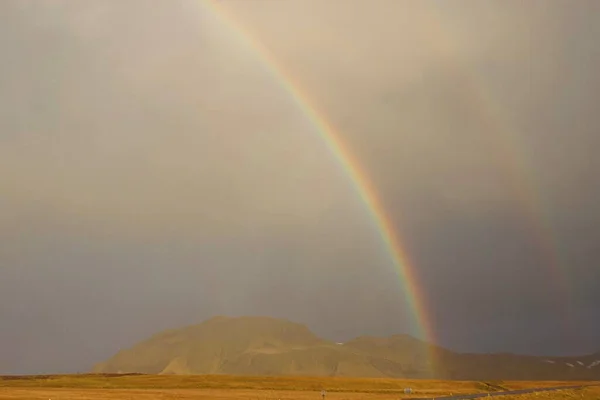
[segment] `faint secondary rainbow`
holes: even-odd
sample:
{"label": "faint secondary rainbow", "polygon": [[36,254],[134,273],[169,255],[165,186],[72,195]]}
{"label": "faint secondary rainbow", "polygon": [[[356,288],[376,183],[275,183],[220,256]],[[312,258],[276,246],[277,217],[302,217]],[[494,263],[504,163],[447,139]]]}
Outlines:
{"label": "faint secondary rainbow", "polygon": [[528,226],[538,252],[551,277],[553,287],[559,294],[557,299],[564,325],[564,333],[569,336],[574,336],[571,308],[572,307],[567,272],[564,267],[549,215],[548,205],[541,196],[536,182],[535,169],[525,151],[527,147],[519,137],[519,130],[493,95],[493,90],[482,74],[474,68],[467,68],[467,64],[461,66],[456,58],[459,51],[456,44],[450,39],[456,36],[441,14],[443,11],[438,3],[423,3],[427,9],[425,15],[430,16],[429,28],[439,40],[433,42],[440,55],[450,62],[454,72],[466,83],[465,92],[481,117],[486,121],[497,146],[494,150],[500,153],[504,167],[511,180],[513,192],[522,208],[521,213]]}
{"label": "faint secondary rainbow", "polygon": [[431,343],[435,343],[435,336],[427,313],[426,300],[423,296],[415,269],[402,246],[400,238],[387,215],[374,187],[356,159],[330,123],[315,109],[307,95],[302,91],[300,86],[282,67],[267,49],[249,33],[215,0],[203,0],[202,4],[206,5],[226,25],[239,35],[240,39],[249,44],[275,78],[294,100],[317,130],[321,138],[347,174],[376,226],[378,232],[390,255],[395,270],[402,284],[404,296],[411,310],[413,326],[417,331],[418,335]]}

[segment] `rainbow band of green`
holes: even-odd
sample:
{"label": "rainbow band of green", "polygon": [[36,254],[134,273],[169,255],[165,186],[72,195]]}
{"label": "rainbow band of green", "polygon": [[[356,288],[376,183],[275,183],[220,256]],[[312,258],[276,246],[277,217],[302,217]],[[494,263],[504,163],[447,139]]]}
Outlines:
{"label": "rainbow band of green", "polygon": [[403,287],[403,293],[412,313],[412,321],[420,336],[431,343],[435,343],[435,338],[427,317],[426,302],[419,290],[420,286],[414,269],[402,247],[399,236],[390,222],[375,189],[364,172],[360,169],[360,164],[353,156],[329,122],[312,106],[308,97],[294,81],[278,64],[272,55],[230,15],[214,0],[205,0],[204,2],[224,24],[239,34],[244,41],[251,46],[275,78],[287,91],[299,107],[316,128],[321,138],[351,180],[354,188],[364,203],[369,214],[392,260],[394,269]]}
{"label": "rainbow band of green", "polygon": [[[430,43],[440,56],[451,63],[446,67],[453,69],[465,84],[464,93],[468,96],[478,115],[488,123],[488,133],[497,143],[495,150],[500,152],[503,164],[513,186],[513,192],[522,208],[522,214],[534,236],[539,253],[543,258],[561,298],[568,298],[569,286],[562,265],[552,227],[535,184],[534,168],[529,164],[524,143],[520,142],[514,125],[491,94],[491,89],[484,78],[475,70],[459,63],[455,56],[459,53],[456,43],[452,40],[452,30],[444,21],[440,7],[421,2],[428,20],[425,27],[431,37]],[[277,64],[269,52],[265,49],[213,0],[206,0],[205,4],[255,50],[275,77],[287,90],[317,128],[329,148],[350,177],[358,193],[364,202],[391,256],[397,273],[404,288],[404,293],[413,313],[413,319],[421,334],[429,340],[434,341],[433,330],[428,322],[425,301],[417,290],[420,286],[403,249],[398,236],[391,226],[375,190],[370,184],[368,179],[332,127],[311,105],[307,97],[294,82]],[[567,316],[568,325],[569,306],[564,304],[563,314]]]}

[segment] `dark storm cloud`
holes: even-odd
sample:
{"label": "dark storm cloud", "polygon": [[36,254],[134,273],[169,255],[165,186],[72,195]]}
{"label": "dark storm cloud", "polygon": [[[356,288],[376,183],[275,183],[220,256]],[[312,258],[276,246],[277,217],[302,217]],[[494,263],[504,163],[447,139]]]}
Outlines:
{"label": "dark storm cloud", "polygon": [[[147,2],[7,1],[0,3],[0,87],[0,343],[0,373],[80,371],[159,330],[194,323],[217,314],[275,315],[306,323],[318,333],[341,341],[360,334],[413,333],[400,282],[361,201],[311,125],[254,54],[197,1],[174,1],[147,6]],[[270,2],[234,0],[221,3],[267,46],[337,128],[371,178],[418,271],[440,343],[463,351],[505,351],[562,354],[597,351],[599,327],[595,314],[599,299],[600,190],[597,181],[600,115],[594,110],[600,99],[598,2],[488,2],[484,3],[408,1],[299,1]],[[557,293],[548,262],[557,261],[567,292]],[[573,325],[564,330],[564,307],[572,314]],[[550,253],[538,243],[553,240]],[[480,103],[483,94],[492,102]]]}

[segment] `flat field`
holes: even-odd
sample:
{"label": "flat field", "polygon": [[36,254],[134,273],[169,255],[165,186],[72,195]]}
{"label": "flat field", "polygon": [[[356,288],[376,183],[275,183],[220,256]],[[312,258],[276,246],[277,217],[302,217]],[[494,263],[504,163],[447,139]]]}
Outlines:
{"label": "flat field", "polygon": [[[373,400],[394,400],[413,397],[435,397],[453,394],[463,394],[538,387],[548,387],[579,384],[577,382],[501,381],[487,382],[465,381],[376,379],[361,378],[281,377],[199,376],[134,375],[53,375],[51,376],[10,376],[0,377],[0,399],[15,400],[81,400],[86,399],[109,400],[148,400],[152,399],[169,400],[240,400],[244,399],[261,400],[298,400],[321,399],[320,390],[327,390],[326,400],[356,400],[360,399]],[[566,399],[600,400],[600,388],[595,387],[576,390],[501,397],[504,400],[517,399],[521,400]],[[413,388],[413,395],[404,394],[404,388]]]}

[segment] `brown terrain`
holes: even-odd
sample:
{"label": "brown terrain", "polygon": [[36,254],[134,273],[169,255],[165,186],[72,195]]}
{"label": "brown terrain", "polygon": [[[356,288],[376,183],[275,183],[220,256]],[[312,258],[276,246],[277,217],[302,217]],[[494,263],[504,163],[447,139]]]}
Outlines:
{"label": "brown terrain", "polygon": [[[197,325],[162,332],[96,365],[91,374],[32,376],[0,376],[0,399],[38,400],[197,399],[235,400],[240,399],[321,399],[320,391],[327,390],[326,400],[431,398],[449,395],[499,392],[519,389],[578,385],[600,380],[600,354],[578,357],[537,357],[506,354],[461,354],[422,341],[407,335],[396,335],[388,337],[360,337],[345,343],[334,343],[318,337],[303,325],[284,320],[260,317],[216,317]],[[579,389],[501,397],[504,399],[567,399],[600,400],[600,390],[597,386]],[[404,394],[404,388],[412,388],[413,394]]]}
{"label": "brown terrain", "polygon": [[328,376],[417,379],[490,380],[600,380],[600,353],[579,357],[539,357],[508,354],[467,354],[459,353],[404,335],[381,337],[362,336],[344,343],[335,343],[318,337],[305,326],[285,320],[262,317],[215,317],[197,325],[162,332],[128,349],[121,350],[110,359],[95,366],[93,373],[130,373],[187,375],[194,374],[258,375],[275,376]]}
{"label": "brown terrain", "polygon": [[[282,399],[320,399],[320,390],[327,390],[326,398],[340,400],[369,399],[386,400],[415,397],[434,397],[455,394],[483,393],[504,390],[540,387],[548,387],[572,385],[572,382],[548,382],[524,381],[488,382],[466,381],[410,380],[371,378],[279,377],[207,376],[143,375],[114,375],[91,374],[81,375],[6,377],[0,378],[0,399],[15,400],[72,400],[95,399],[101,400],[174,399],[212,399],[221,400],[254,399],[269,400]],[[501,397],[506,400],[515,399],[580,399],[585,400],[600,399],[600,389],[591,387],[582,389],[517,396]],[[415,392],[409,396],[402,392],[409,386]]]}

